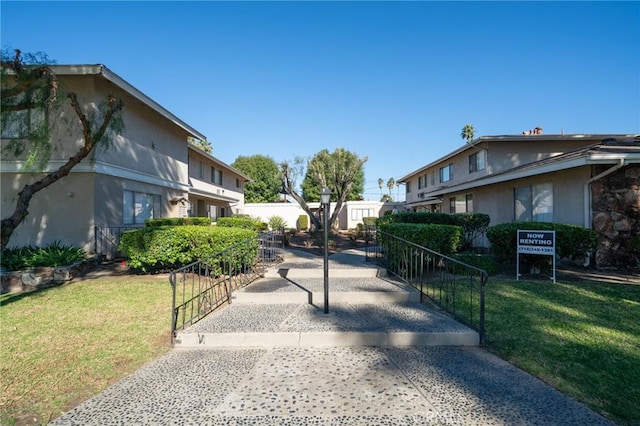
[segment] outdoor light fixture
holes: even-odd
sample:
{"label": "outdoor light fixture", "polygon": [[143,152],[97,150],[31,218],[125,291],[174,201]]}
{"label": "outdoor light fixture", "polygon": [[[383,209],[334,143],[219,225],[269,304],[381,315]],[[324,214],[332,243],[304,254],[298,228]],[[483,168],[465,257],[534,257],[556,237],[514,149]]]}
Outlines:
{"label": "outdoor light fixture", "polygon": [[332,191],[325,187],[324,187],[320,193],[321,201],[323,206],[324,226],[324,313],[327,314],[329,313],[329,298],[328,275],[328,220],[330,201]]}

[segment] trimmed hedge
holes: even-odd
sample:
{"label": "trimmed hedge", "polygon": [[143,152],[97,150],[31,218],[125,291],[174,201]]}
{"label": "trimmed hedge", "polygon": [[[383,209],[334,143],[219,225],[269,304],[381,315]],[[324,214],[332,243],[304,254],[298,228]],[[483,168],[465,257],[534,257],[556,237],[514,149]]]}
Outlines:
{"label": "trimmed hedge", "polygon": [[260,232],[268,230],[268,224],[248,217],[240,216],[233,216],[231,217],[221,217],[217,219],[217,226],[223,227],[227,227],[249,229],[254,230]]}
{"label": "trimmed hedge", "polygon": [[493,226],[488,228],[486,235],[491,244],[492,251],[498,259],[511,261],[515,262],[517,251],[517,230],[551,230],[556,231],[556,253],[559,258],[578,259],[585,258],[597,248],[598,239],[597,233],[593,230],[578,226],[555,223],[541,222],[513,222]]}
{"label": "trimmed hedge", "polygon": [[299,215],[297,222],[297,229],[302,230],[308,230],[309,228],[309,219],[308,215],[304,214],[303,215]]}
{"label": "trimmed hedge", "polygon": [[376,224],[379,226],[388,223],[427,224],[451,225],[462,227],[464,234],[464,245],[467,247],[472,247],[475,238],[485,233],[490,223],[490,216],[486,214],[476,213],[466,213],[452,214],[433,212],[403,212],[392,215],[384,216],[377,219]]}
{"label": "trimmed hedge", "polygon": [[207,227],[191,225],[183,226],[147,227],[136,230],[128,231],[121,235],[119,249],[125,254],[131,267],[144,271],[176,269],[193,262],[206,258],[227,248],[256,236],[255,231],[246,229],[223,227]]}
{"label": "trimmed hedge", "polygon": [[463,230],[461,226],[448,225],[426,224],[398,223],[385,223],[387,224],[378,225],[378,229],[382,231],[445,255],[457,252],[461,246],[463,239]]}
{"label": "trimmed hedge", "polygon": [[207,226],[211,226],[212,224],[211,219],[207,217],[183,217],[179,218],[167,218],[147,219],[145,222],[145,226],[149,227],[160,226],[182,226],[186,225]]}

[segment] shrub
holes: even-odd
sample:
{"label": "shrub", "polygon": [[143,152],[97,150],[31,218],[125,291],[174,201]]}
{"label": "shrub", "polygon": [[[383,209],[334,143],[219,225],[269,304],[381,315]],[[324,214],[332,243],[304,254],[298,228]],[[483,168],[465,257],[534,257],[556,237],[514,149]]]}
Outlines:
{"label": "shrub", "polygon": [[488,228],[486,234],[491,244],[491,249],[494,254],[499,260],[515,262],[517,251],[517,230],[552,230],[556,231],[556,254],[559,258],[578,259],[585,258],[597,248],[597,233],[593,230],[578,226],[555,223],[541,222],[513,222],[493,226]]}
{"label": "shrub", "polygon": [[309,217],[305,214],[303,215],[299,215],[297,222],[297,228],[301,230],[307,230],[309,227]]}
{"label": "shrub", "polygon": [[9,270],[19,270],[36,267],[56,267],[69,265],[86,259],[86,253],[80,248],[62,244],[58,240],[46,246],[42,247],[27,246],[19,248],[7,248],[2,251],[1,265]]}
{"label": "shrub", "polygon": [[247,217],[239,216],[233,216],[231,217],[222,217],[217,219],[217,225],[221,227],[227,227],[249,229],[254,230],[260,232],[268,230],[268,224],[260,221],[259,219]]}
{"label": "shrub", "polygon": [[175,269],[188,264],[208,257],[225,249],[255,236],[255,231],[247,229],[224,227],[206,227],[189,225],[191,226],[147,227],[126,232],[121,235],[119,248],[126,256],[131,267],[145,271]]}
{"label": "shrub", "polygon": [[207,226],[211,226],[211,219],[207,217],[182,217],[180,218],[167,218],[147,219],[145,222],[145,226],[149,227],[158,226],[181,226],[188,225]]}
{"label": "shrub", "polygon": [[377,217],[363,217],[363,222],[364,226],[371,227],[377,226],[376,225]]}
{"label": "shrub", "polygon": [[425,224],[389,223],[378,227],[380,230],[442,254],[450,254],[456,252],[461,246],[463,238],[463,229],[459,226],[447,225]]}
{"label": "shrub", "polygon": [[490,255],[483,254],[465,253],[457,253],[452,255],[453,258],[467,264],[484,270],[490,275],[495,275],[499,270],[498,265],[494,257]]}
{"label": "shrub", "polygon": [[377,220],[378,226],[388,223],[430,224],[449,225],[459,226],[463,228],[464,236],[464,246],[468,248],[472,247],[475,239],[486,232],[490,222],[490,216],[485,214],[475,213],[471,213],[451,214],[435,212],[403,212],[382,217]]}
{"label": "shrub", "polygon": [[268,218],[268,224],[270,229],[273,230],[279,230],[284,228],[287,227],[287,223],[283,217],[275,215]]}

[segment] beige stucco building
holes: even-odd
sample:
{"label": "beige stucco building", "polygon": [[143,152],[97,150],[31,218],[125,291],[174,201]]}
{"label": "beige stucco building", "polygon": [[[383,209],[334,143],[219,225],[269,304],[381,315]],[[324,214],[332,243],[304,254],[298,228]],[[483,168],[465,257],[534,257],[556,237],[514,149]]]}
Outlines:
{"label": "beige stucco building", "polygon": [[[205,136],[102,65],[79,65],[75,66],[53,66],[62,90],[76,93],[87,115],[111,94],[122,100],[124,105],[122,115],[125,127],[121,135],[114,135],[111,146],[96,148],[89,157],[73,168],[70,174],[36,194],[30,203],[29,214],[12,235],[9,246],[44,245],[56,241],[81,247],[90,252],[95,251],[96,233],[110,233],[117,227],[144,226],[145,219],[158,217],[205,216],[216,217],[229,214],[233,206],[244,203],[243,186],[249,179],[223,162],[188,143],[188,138],[206,140]],[[51,123],[64,123],[55,127],[52,137],[55,147],[46,171],[56,170],[82,145],[82,132],[70,106],[59,110],[57,117],[48,117]],[[17,192],[28,182],[32,182],[42,176],[25,173],[23,158],[10,158],[3,156],[1,164],[1,217],[8,217],[14,209]],[[13,135],[3,131],[2,145],[6,144]],[[105,234],[107,241],[114,236]]]}
{"label": "beige stucco building", "polygon": [[[492,225],[510,222],[527,221],[554,222],[594,228],[601,234],[601,240],[624,237],[630,241],[640,236],[640,191],[638,186],[640,174],[640,135],[624,134],[591,135],[586,134],[558,135],[532,134],[480,137],[439,159],[399,179],[406,187],[405,211],[439,211],[447,213],[475,212],[490,215]],[[629,199],[627,204],[596,207],[595,198],[600,196],[606,178],[622,176],[613,180],[615,187],[606,189]],[[596,226],[594,221],[603,210],[611,212],[604,227]],[[607,234],[601,229],[619,227],[621,232]]]}

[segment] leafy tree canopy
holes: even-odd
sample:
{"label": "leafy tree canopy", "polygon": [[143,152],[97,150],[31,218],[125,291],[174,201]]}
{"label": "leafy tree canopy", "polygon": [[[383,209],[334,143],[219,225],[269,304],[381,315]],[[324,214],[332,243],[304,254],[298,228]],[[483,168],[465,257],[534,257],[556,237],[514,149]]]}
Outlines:
{"label": "leafy tree canopy", "polygon": [[212,153],[212,148],[211,143],[207,140],[201,140],[196,138],[190,137],[189,136],[188,141],[188,142],[207,153],[210,154]]}
{"label": "leafy tree canopy", "polygon": [[252,179],[252,182],[247,183],[244,188],[245,200],[246,203],[259,203],[278,202],[282,186],[279,167],[275,161],[270,157],[263,155],[253,155],[251,156],[241,156],[237,157],[232,166]]}

